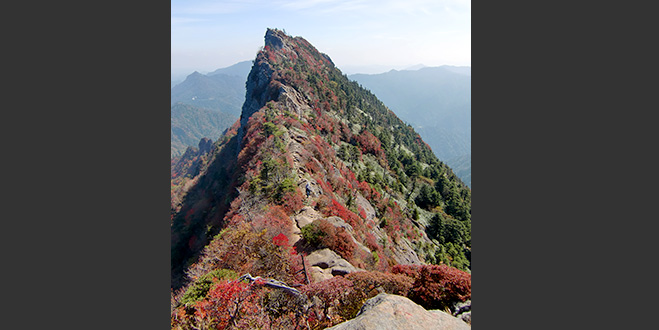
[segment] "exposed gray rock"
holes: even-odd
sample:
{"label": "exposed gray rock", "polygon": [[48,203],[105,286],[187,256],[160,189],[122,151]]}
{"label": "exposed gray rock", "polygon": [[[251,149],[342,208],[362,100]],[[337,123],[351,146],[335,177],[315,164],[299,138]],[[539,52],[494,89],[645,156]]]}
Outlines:
{"label": "exposed gray rock", "polygon": [[304,112],[311,110],[305,97],[293,88],[289,86],[282,86],[284,93],[280,97],[280,103],[283,104],[284,108],[301,117]]}
{"label": "exposed gray rock", "polygon": [[363,208],[365,212],[367,221],[368,220],[372,220],[374,219],[376,215],[375,210],[368,200],[367,200],[358,192],[356,195],[355,201],[357,206]]}
{"label": "exposed gray rock", "polygon": [[397,242],[399,243],[392,246],[394,253],[393,257],[397,263],[402,264],[422,264],[422,263],[418,255],[413,248],[407,239],[402,238]]}
{"label": "exposed gray rock", "polygon": [[325,218],[329,223],[336,227],[341,227],[345,229],[352,235],[354,235],[354,230],[352,226],[344,221],[345,220],[337,216],[330,216]]}
{"label": "exposed gray rock", "polygon": [[275,49],[280,49],[284,46],[283,38],[282,36],[283,32],[276,30],[268,28],[266,32],[265,38],[265,45],[271,47]]}
{"label": "exposed gray rock", "polygon": [[324,249],[315,251],[308,255],[306,259],[310,266],[310,272],[315,283],[316,282],[331,278],[338,275],[343,275],[360,270],[355,267],[346,260],[342,258],[332,250],[326,248]]}
{"label": "exposed gray rock", "polygon": [[322,215],[311,207],[309,206],[304,206],[299,213],[294,216],[293,217],[297,224],[300,229],[305,226],[317,219],[322,218]]}
{"label": "exposed gray rock", "polygon": [[315,283],[330,279],[334,277],[331,272],[331,269],[324,269],[318,266],[313,266],[309,268],[309,269],[311,280],[314,284]]}
{"label": "exposed gray rock", "polygon": [[369,329],[388,330],[426,330],[430,329],[441,330],[463,330],[471,329],[471,326],[462,320],[444,312],[437,310],[426,310],[405,297],[383,293],[381,293],[371,299],[367,300],[355,318],[326,329],[339,330],[365,330]]}
{"label": "exposed gray rock", "polygon": [[[305,176],[304,173],[307,170],[302,167],[298,167],[298,174],[301,179],[299,181],[298,186],[301,191],[306,198],[316,198],[323,194],[323,192],[319,184],[315,180],[306,178],[306,177],[302,178],[302,176]],[[317,160],[313,159],[309,159],[310,162],[314,161],[317,162]],[[299,161],[293,160],[299,164]]]}
{"label": "exposed gray rock", "polygon": [[324,269],[327,268],[331,268],[340,267],[348,269],[352,271],[356,271],[357,269],[347,261],[339,256],[338,254],[331,250],[327,248],[319,250],[313,252],[307,256],[308,263],[312,266],[318,266]]}
{"label": "exposed gray rock", "polygon": [[271,91],[266,92],[274,71],[270,65],[266,61],[262,61],[254,64],[254,65],[248,76],[248,79],[246,83],[246,97],[242,109],[240,120],[241,124],[241,128],[245,127],[249,118],[254,113],[275,97]]}

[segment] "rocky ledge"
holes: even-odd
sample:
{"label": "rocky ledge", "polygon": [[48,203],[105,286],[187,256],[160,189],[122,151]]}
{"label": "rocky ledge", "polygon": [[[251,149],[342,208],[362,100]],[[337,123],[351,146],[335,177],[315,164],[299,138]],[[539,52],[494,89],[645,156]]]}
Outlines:
{"label": "rocky ledge", "polygon": [[338,330],[364,330],[368,329],[391,330],[405,329],[406,330],[426,330],[430,329],[443,330],[466,330],[471,329],[471,326],[462,320],[440,310],[427,310],[405,297],[385,293],[381,293],[376,296],[366,301],[356,317],[352,319],[327,329]]}

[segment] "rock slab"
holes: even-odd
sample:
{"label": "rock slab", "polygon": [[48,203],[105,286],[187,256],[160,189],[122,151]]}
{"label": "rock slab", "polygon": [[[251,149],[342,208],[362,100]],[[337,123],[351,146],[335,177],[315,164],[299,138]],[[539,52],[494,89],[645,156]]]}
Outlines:
{"label": "rock slab", "polygon": [[359,269],[355,267],[346,260],[342,258],[335,252],[327,248],[318,250],[313,252],[306,257],[307,262],[311,266],[310,273],[314,282],[317,282],[331,278],[338,275],[345,275],[352,272],[358,271]]}
{"label": "rock slab", "polygon": [[443,330],[463,330],[471,329],[471,326],[460,319],[439,310],[427,310],[405,297],[385,293],[381,293],[366,302],[355,318],[339,324],[333,327],[327,328],[327,330],[364,330],[368,329],[389,330],[426,330],[430,329]]}

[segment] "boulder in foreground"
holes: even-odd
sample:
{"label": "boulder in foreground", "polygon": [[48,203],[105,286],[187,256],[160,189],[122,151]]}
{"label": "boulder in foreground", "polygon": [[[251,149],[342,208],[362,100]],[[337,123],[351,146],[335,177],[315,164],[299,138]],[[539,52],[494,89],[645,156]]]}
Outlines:
{"label": "boulder in foreground", "polygon": [[376,329],[383,330],[395,330],[399,329],[412,330],[418,329],[423,330],[431,329],[446,330],[471,329],[471,326],[460,319],[439,310],[427,310],[407,298],[402,296],[381,293],[366,302],[355,318],[326,329],[339,330]]}

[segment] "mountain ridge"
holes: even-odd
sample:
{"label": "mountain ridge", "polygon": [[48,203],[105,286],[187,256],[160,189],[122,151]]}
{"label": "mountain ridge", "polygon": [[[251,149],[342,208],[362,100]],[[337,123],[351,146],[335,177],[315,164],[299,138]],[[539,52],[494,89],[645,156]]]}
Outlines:
{"label": "mountain ridge", "polygon": [[227,67],[217,69],[205,75],[209,76],[220,74],[231,75],[241,77],[247,77],[247,76],[251,70],[252,64],[252,60],[243,61],[239,62]]}
{"label": "mountain ridge", "polygon": [[[330,282],[358,281],[351,276],[387,276],[380,272],[395,271],[405,273],[395,281],[413,281],[415,269],[396,266],[413,265],[437,272],[454,271],[447,268],[426,268],[427,263],[444,263],[469,271],[471,242],[471,190],[443,163],[439,161],[413,128],[403,122],[377,98],[341,73],[326,54],[321,53],[302,37],[290,37],[280,30],[268,29],[264,39],[265,45],[257,55],[247,80],[246,96],[240,117],[206,152],[188,153],[186,166],[172,165],[172,287],[180,319],[189,320],[180,305],[209,275],[219,279],[219,272],[256,275],[299,286],[308,297],[325,297],[314,292]],[[331,321],[320,321],[303,312],[307,319],[290,316],[287,322],[311,321],[322,327],[331,326],[355,313],[349,312],[343,316],[311,304],[314,315],[327,315]],[[201,303],[213,304],[214,291],[206,289],[199,297]],[[455,281],[463,281],[471,276],[461,271]],[[331,251],[316,259],[311,258],[326,250]],[[352,303],[363,302],[366,297],[361,297]],[[219,306],[208,312],[219,312]],[[336,303],[328,300],[326,307]]]}

